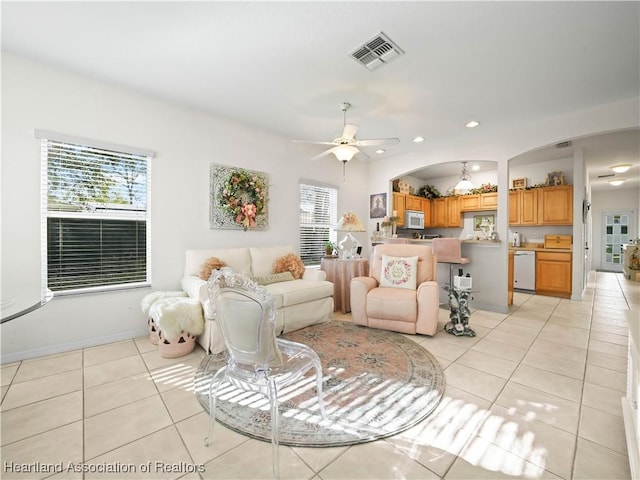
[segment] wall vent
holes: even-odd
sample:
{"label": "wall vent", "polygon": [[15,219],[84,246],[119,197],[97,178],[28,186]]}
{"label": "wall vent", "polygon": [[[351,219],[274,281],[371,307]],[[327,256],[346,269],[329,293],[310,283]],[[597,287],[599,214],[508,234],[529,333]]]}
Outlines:
{"label": "wall vent", "polygon": [[371,71],[375,70],[394,59],[404,54],[402,50],[382,32],[380,33],[357,48],[349,54],[354,60],[361,64],[366,68]]}
{"label": "wall vent", "polygon": [[571,147],[572,146],[572,142],[570,141],[565,141],[556,144],[555,147],[559,149]]}

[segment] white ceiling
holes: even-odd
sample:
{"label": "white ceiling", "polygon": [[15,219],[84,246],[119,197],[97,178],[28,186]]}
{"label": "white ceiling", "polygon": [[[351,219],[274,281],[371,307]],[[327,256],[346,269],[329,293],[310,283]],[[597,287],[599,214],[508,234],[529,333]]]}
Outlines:
{"label": "white ceiling", "polygon": [[[421,148],[410,140],[417,134],[429,140],[453,138],[464,133],[464,123],[473,118],[482,122],[480,127],[467,133],[499,131],[516,123],[525,123],[640,96],[640,2],[239,2],[2,2],[2,50],[67,68],[97,78],[255,126],[296,140],[331,140],[341,133],[343,120],[339,105],[346,100],[353,105],[346,119],[361,126],[357,138],[400,137],[400,144],[388,147],[384,156],[392,157]],[[594,179],[614,163],[631,162],[635,167],[624,176],[637,179],[640,175],[639,132],[633,131],[624,136],[579,140]],[[406,54],[372,72],[355,62],[348,54],[383,30]],[[534,155],[558,155],[553,147]],[[373,157],[373,147],[364,150]]]}

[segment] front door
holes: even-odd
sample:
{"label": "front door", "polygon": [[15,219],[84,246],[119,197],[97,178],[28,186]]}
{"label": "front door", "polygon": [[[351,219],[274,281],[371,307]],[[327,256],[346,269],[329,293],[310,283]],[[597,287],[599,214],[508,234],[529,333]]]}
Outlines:
{"label": "front door", "polygon": [[622,272],[622,264],[623,260],[622,253],[622,245],[628,243],[632,236],[632,211],[623,211],[621,212],[602,212],[602,224],[603,228],[602,235],[602,241],[601,264],[600,269],[606,271]]}

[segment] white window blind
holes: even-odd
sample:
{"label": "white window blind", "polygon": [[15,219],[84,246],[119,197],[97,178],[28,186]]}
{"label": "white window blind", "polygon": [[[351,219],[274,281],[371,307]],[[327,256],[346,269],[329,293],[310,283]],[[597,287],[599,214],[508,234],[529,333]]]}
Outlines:
{"label": "white window blind", "polygon": [[41,138],[42,164],[42,203],[43,251],[43,277],[48,288],[55,292],[76,292],[138,286],[150,283],[150,155],[138,152],[117,151],[100,144],[76,143],[50,138]]}
{"label": "white window blind", "polygon": [[307,182],[300,182],[300,255],[305,265],[319,265],[325,253],[325,241],[331,241],[335,243],[336,237],[335,227],[337,222],[337,188],[333,187],[314,184]]}

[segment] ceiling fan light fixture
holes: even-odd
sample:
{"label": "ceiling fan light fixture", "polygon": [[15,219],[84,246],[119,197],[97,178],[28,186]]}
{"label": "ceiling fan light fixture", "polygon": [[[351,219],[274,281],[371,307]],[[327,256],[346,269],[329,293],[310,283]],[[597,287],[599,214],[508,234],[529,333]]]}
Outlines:
{"label": "ceiling fan light fixture", "polygon": [[624,178],[613,178],[607,181],[613,186],[618,186],[624,183],[627,180]]}
{"label": "ceiling fan light fixture", "polygon": [[335,148],[333,152],[337,159],[342,162],[347,162],[353,159],[353,157],[360,151],[356,147],[347,145],[342,145]]}
{"label": "ceiling fan light fixture", "polygon": [[623,173],[629,170],[632,166],[631,164],[618,164],[608,167],[612,170],[617,173]]}
{"label": "ceiling fan light fixture", "polygon": [[459,181],[453,189],[458,193],[465,193],[475,188],[474,184],[470,180],[471,178],[466,167],[467,161],[462,161],[463,167],[461,175]]}

